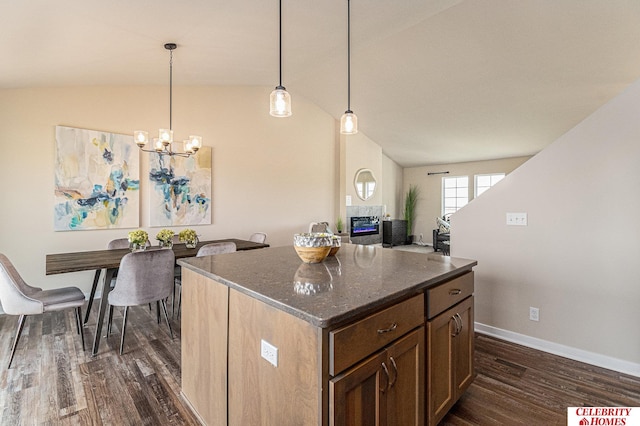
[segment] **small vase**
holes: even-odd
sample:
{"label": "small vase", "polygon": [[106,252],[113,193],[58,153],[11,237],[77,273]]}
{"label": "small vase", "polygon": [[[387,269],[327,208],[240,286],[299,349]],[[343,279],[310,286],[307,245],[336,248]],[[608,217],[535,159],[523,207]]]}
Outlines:
{"label": "small vase", "polygon": [[192,249],[196,248],[198,241],[197,237],[195,240],[187,241],[185,243],[186,248],[188,248]]}
{"label": "small vase", "polygon": [[142,251],[146,250],[146,243],[137,243],[131,242],[129,247],[131,251],[131,252],[135,252]]}
{"label": "small vase", "polygon": [[169,240],[170,241],[159,241],[159,247],[162,248],[166,248],[171,249],[173,246],[173,241]]}

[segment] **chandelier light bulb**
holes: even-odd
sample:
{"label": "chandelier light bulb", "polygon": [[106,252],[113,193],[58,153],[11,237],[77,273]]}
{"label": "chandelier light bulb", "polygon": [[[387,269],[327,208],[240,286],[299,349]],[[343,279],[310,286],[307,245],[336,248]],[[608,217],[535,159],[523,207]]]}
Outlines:
{"label": "chandelier light bulb", "polygon": [[136,130],[138,131],[134,131],[134,139],[136,144],[141,148],[145,146],[148,142],[149,141],[148,136],[148,132],[144,131],[142,131]]}

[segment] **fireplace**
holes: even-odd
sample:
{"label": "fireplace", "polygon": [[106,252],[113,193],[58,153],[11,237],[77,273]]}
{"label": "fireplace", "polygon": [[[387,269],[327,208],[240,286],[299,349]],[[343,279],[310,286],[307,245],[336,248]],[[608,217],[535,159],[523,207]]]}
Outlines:
{"label": "fireplace", "polygon": [[350,219],[350,236],[355,237],[369,235],[379,234],[380,230],[379,228],[380,224],[379,217],[377,216],[352,216]]}

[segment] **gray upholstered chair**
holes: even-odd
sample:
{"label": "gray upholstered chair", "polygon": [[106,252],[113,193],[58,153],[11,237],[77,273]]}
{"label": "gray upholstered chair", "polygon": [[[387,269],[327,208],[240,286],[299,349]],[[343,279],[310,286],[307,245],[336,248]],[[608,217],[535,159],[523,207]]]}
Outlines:
{"label": "gray upholstered chair", "polygon": [[267,236],[267,234],[266,233],[258,232],[256,233],[254,233],[250,236],[249,241],[255,242],[258,243],[265,243]]}
{"label": "gray upholstered chair", "polygon": [[[236,247],[235,243],[231,242],[221,242],[219,243],[210,243],[203,246],[198,250],[196,257],[201,257],[219,254],[227,253],[231,253],[236,251]],[[181,290],[179,294],[178,305],[178,315],[180,314],[181,302]],[[181,278],[175,278],[176,285],[181,286]],[[175,311],[174,314],[175,317]]]}
{"label": "gray upholstered chair", "polygon": [[210,243],[205,245],[200,248],[196,256],[200,257],[219,254],[235,252],[236,251],[236,247],[235,243],[231,242],[221,242],[217,243]]}
{"label": "gray upholstered chair", "polygon": [[[86,324],[88,321],[95,296],[96,291],[98,282],[102,271],[102,269],[95,270],[94,280],[89,298],[88,304],[85,316],[84,323]],[[107,250],[122,249],[129,248],[130,244],[127,238],[118,238],[110,241],[107,246]],[[110,284],[112,288],[115,284],[117,276],[117,271],[114,275]],[[146,246],[149,247],[150,243],[148,240]]]}
{"label": "gray upholstered chair", "polygon": [[110,307],[107,335],[110,334],[113,316],[113,306],[119,306],[124,307],[122,330],[121,335],[120,354],[122,354],[125,337],[128,307],[147,304],[153,302],[160,302],[171,337],[173,336],[168,317],[165,300],[171,295],[174,283],[174,272],[175,256],[172,250],[149,250],[127,254],[122,258],[119,269],[118,276],[114,289],[108,294],[108,300]]}
{"label": "gray upholstered chair", "polygon": [[24,324],[25,319],[27,315],[42,314],[46,312],[57,311],[75,307],[77,331],[81,335],[83,351],[85,349],[84,336],[81,322],[82,318],[81,308],[85,301],[84,293],[76,287],[67,287],[48,290],[30,286],[26,284],[6,255],[0,253],[0,302],[5,313],[11,315],[20,315],[17,332],[11,349],[11,353],[7,369],[11,366]]}
{"label": "gray upholstered chair", "polygon": [[309,228],[309,232],[312,233],[333,233],[330,229],[329,224],[328,222],[311,222]]}

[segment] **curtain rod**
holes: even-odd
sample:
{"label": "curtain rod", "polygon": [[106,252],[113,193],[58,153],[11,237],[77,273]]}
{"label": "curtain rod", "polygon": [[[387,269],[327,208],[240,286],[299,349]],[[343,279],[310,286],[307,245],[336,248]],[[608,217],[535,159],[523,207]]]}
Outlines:
{"label": "curtain rod", "polygon": [[440,172],[428,172],[427,174],[428,176],[442,174],[449,174],[449,171],[442,171]]}

